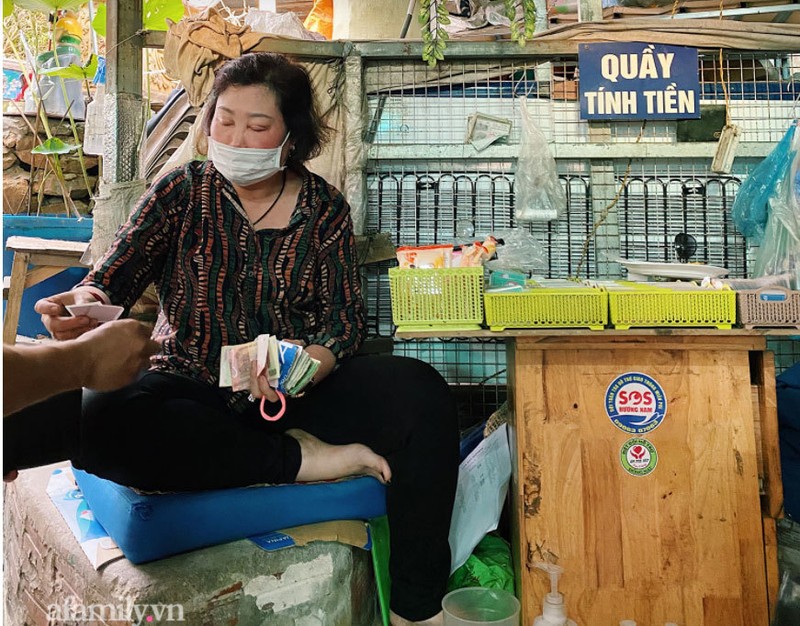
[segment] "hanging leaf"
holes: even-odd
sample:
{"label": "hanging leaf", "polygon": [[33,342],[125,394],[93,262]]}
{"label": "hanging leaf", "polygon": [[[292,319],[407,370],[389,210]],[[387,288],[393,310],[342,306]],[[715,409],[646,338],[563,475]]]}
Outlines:
{"label": "hanging leaf", "polygon": [[160,31],[168,31],[167,19],[176,22],[180,21],[184,15],[184,6],[182,0],[145,0],[143,8],[143,26],[145,30]]}
{"label": "hanging leaf", "polygon": [[99,4],[94,5],[94,13],[91,25],[92,29],[98,34],[103,37],[106,37],[106,8],[105,4]]}
{"label": "hanging leaf", "polygon": [[535,0],[504,0],[506,15],[511,22],[510,27],[511,39],[518,42],[522,46],[533,37],[535,31],[536,19],[536,13]]}
{"label": "hanging leaf", "polygon": [[[179,21],[184,15],[184,8],[182,0],[145,0],[143,7],[143,29],[154,31],[166,31],[168,27],[166,20],[170,19],[175,22]],[[91,26],[100,35],[106,38],[106,4],[98,4],[95,8],[95,13]]]}
{"label": "hanging leaf", "polygon": [[422,0],[420,4],[419,17],[423,42],[422,59],[426,61],[430,67],[435,67],[438,61],[444,59],[443,52],[446,46],[446,42],[449,37],[442,25],[450,23],[449,17],[443,0]]}
{"label": "hanging leaf", "polygon": [[13,12],[14,4],[12,0],[3,0],[3,18],[8,17]]}
{"label": "hanging leaf", "polygon": [[78,149],[78,145],[65,144],[63,141],[56,137],[51,137],[31,150],[32,154],[52,155],[57,154],[67,154]]}
{"label": "hanging leaf", "polygon": [[[43,12],[48,14],[59,10],[72,9],[77,8],[87,0],[13,0],[13,4],[27,10]],[[4,14],[5,12],[5,1],[4,3]]]}
{"label": "hanging leaf", "polygon": [[98,59],[97,55],[92,54],[86,65],[82,66],[75,64],[71,64],[65,67],[59,67],[40,70],[39,74],[67,79],[88,80],[93,78],[97,71],[98,63]]}

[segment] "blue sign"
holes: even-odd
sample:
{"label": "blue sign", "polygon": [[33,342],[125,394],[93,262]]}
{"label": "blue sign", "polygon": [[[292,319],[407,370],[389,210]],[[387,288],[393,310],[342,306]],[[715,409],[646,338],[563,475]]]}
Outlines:
{"label": "blue sign", "polygon": [[580,118],[587,120],[681,119],[700,118],[699,99],[700,92],[697,48],[641,43],[602,43],[598,44],[579,44]]}
{"label": "blue sign", "polygon": [[659,383],[648,375],[637,372],[628,372],[617,377],[608,387],[605,396],[605,409],[608,416],[616,427],[625,432],[635,435],[642,435],[650,432],[659,426],[665,417],[667,408],[667,400],[663,390]]}

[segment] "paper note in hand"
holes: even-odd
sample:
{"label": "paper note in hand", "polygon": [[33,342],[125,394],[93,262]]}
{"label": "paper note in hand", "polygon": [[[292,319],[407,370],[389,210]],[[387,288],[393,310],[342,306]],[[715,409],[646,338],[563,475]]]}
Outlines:
{"label": "paper note in hand", "polygon": [[268,348],[270,335],[266,334],[261,334],[256,338],[257,350],[257,375],[266,374],[268,367],[268,357],[269,359]]}
{"label": "paper note in hand", "polygon": [[222,346],[220,357],[220,366],[219,387],[230,387],[232,383],[231,377],[230,358],[230,352],[234,346]]}
{"label": "paper note in hand", "polygon": [[257,362],[257,342],[254,341],[233,346],[224,346],[221,352],[220,375],[220,386],[230,386],[233,391],[250,390],[251,384],[252,363]]}
{"label": "paper note in hand", "polygon": [[298,372],[296,383],[290,386],[289,391],[292,395],[299,393],[309,384],[319,368],[320,362],[307,354],[306,352],[302,352],[308,359],[304,359],[305,364],[302,370]]}
{"label": "paper note in hand", "polygon": [[280,374],[277,389],[285,393],[287,392],[286,385],[293,364],[298,355],[303,351],[301,347],[290,342],[281,340],[278,344],[280,364]]}
{"label": "paper note in hand", "polygon": [[304,389],[319,368],[320,362],[313,358],[304,350],[300,350],[295,356],[283,381],[284,390],[290,395],[296,395]]}
{"label": "paper note in hand", "polygon": [[289,395],[295,395],[304,389],[317,371],[320,365],[319,361],[313,358],[299,346],[290,342],[279,340],[271,335],[264,334],[258,336],[256,340],[243,344],[221,347],[219,387],[231,387],[234,392],[252,389],[251,381],[254,362],[258,374],[266,374],[270,386]]}
{"label": "paper note in hand", "polygon": [[277,337],[270,335],[268,339],[268,343],[267,348],[268,352],[267,365],[267,376],[269,385],[274,388],[277,388],[278,383],[280,376],[280,361],[278,341]]}

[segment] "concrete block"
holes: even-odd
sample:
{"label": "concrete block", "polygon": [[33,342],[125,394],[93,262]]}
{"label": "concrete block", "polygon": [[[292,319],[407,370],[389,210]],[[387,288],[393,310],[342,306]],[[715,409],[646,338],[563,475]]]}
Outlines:
{"label": "concrete block", "polygon": [[[50,623],[87,623],[114,626],[181,622],[195,626],[233,625],[308,626],[372,626],[381,623],[369,552],[339,543],[317,542],[276,552],[266,552],[245,539],[137,566],[122,558],[95,571],[45,491],[53,466],[20,472],[20,478],[6,486],[4,514],[6,623],[12,625],[46,625]],[[200,520],[186,520],[186,525],[204,522]],[[145,621],[150,614],[155,620]]]}

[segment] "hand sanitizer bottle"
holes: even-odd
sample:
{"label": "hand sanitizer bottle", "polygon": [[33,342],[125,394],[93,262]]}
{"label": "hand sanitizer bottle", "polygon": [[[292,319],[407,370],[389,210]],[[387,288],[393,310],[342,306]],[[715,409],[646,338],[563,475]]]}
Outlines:
{"label": "hand sanitizer bottle", "polygon": [[534,621],[533,626],[577,626],[576,622],[567,618],[566,609],[564,601],[563,594],[558,592],[558,580],[563,571],[562,567],[556,565],[539,562],[535,562],[534,566],[548,573],[550,577],[551,589],[549,593],[545,595],[543,602],[542,615],[538,616]]}

